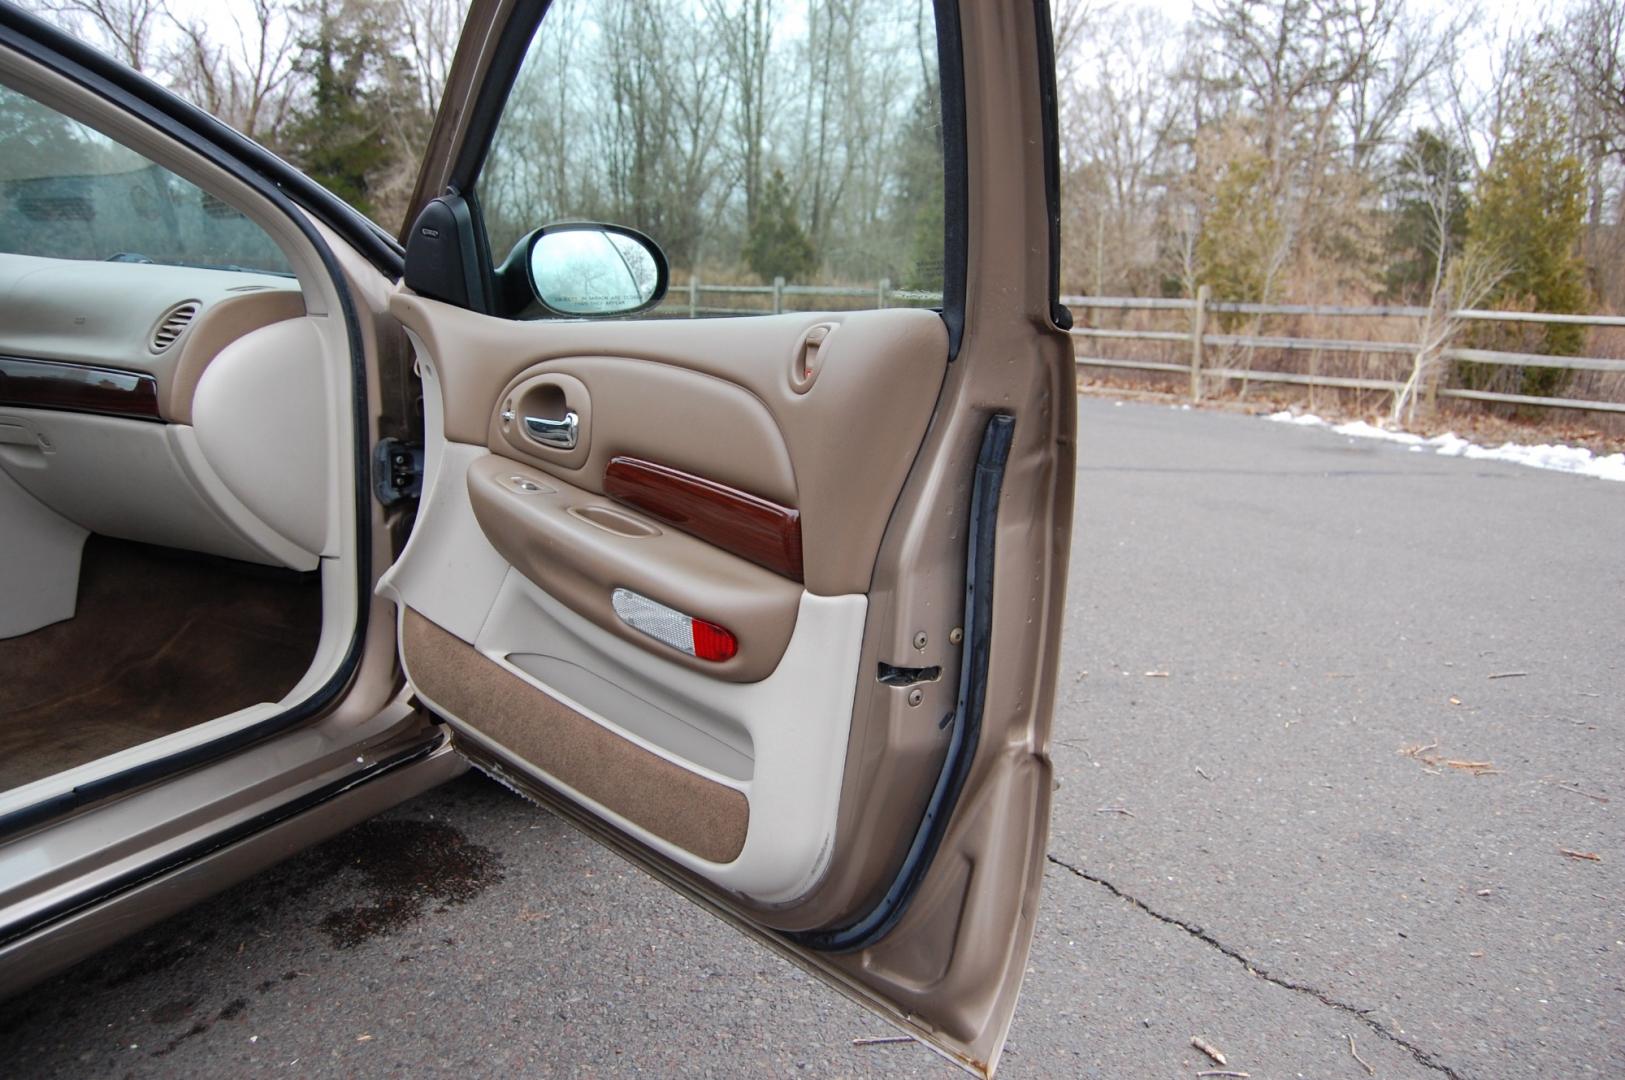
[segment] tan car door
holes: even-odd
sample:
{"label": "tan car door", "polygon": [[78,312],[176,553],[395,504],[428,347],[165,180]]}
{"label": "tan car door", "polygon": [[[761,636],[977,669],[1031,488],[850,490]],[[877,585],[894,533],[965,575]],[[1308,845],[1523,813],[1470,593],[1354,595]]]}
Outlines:
{"label": "tan car door", "polygon": [[[1048,12],[1043,3],[937,5],[935,35],[943,115],[944,281],[941,306],[713,318],[525,319],[504,314],[478,195],[494,129],[548,4],[492,0],[471,12],[415,201],[435,213],[408,229],[408,274],[389,306],[416,346],[428,436],[424,494],[410,542],[379,588],[397,603],[402,664],[419,700],[449,723],[460,751],[492,775],[573,820],[672,885],[974,1071],[991,1074],[1011,1021],[1033,931],[1052,791],[1048,744],[1072,512],[1075,400],[1066,311],[1056,304],[1055,152]],[[430,298],[410,286],[446,265],[412,267],[426,242],[467,284]],[[533,438],[524,417],[570,418],[570,445]]]}

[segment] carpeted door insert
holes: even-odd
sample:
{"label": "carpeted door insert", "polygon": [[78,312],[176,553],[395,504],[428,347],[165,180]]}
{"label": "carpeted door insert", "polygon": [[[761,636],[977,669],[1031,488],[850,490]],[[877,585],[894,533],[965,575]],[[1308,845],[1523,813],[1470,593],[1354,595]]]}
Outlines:
{"label": "carpeted door insert", "polygon": [[709,861],[727,864],[739,856],[748,830],[749,804],[742,792],[696,774],[649,751],[570,708],[486,658],[479,651],[408,607],[401,618],[404,660],[414,684],[426,698],[517,757],[633,823]]}
{"label": "carpeted door insert", "polygon": [[76,617],[0,643],[0,790],[7,789],[256,703],[279,700],[303,675],[314,656],[321,622],[319,575],[293,573],[92,536],[85,546]]}

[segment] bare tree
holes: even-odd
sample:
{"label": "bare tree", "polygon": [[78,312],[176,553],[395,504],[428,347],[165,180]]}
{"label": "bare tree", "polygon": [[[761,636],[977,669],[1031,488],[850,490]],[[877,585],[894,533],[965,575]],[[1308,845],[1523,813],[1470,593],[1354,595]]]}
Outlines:
{"label": "bare tree", "polygon": [[151,74],[156,57],[154,44],[164,13],[164,0],[40,0],[37,9],[96,41],[103,50],[138,71]]}
{"label": "bare tree", "polygon": [[778,8],[774,0],[706,0],[705,9],[711,29],[726,61],[724,70],[732,88],[731,107],[734,145],[739,157],[737,167],[744,194],[747,222],[755,222],[764,178],[764,148],[768,131],[768,119],[776,109],[776,96],[769,63]]}
{"label": "bare tree", "polygon": [[1503,132],[1520,96],[1535,44],[1536,34],[1525,25],[1513,23],[1505,27],[1491,26],[1477,36],[1462,32],[1447,47],[1448,58],[1442,71],[1446,84],[1442,102],[1436,104],[1436,124],[1452,132],[1455,141],[1467,151],[1475,175],[1481,175],[1497,151]]}
{"label": "bare tree", "polygon": [[251,138],[274,141],[285,119],[294,89],[298,39],[302,23],[299,10],[290,0],[251,0],[246,19],[233,10],[228,15],[231,31],[221,34],[219,17],[208,20],[195,16],[184,20],[172,14],[167,15],[179,39],[167,50],[166,57],[174,89]]}
{"label": "bare tree", "polygon": [[1448,19],[1416,12],[1403,0],[1374,0],[1354,6],[1354,24],[1358,36],[1345,47],[1358,58],[1356,77],[1350,80],[1337,100],[1348,135],[1352,163],[1357,170],[1370,167],[1376,154],[1395,141],[1426,90],[1446,72],[1456,52],[1456,44],[1478,13],[1473,3],[1460,8]]}
{"label": "bare tree", "polygon": [[1064,199],[1068,224],[1076,235],[1065,263],[1067,272],[1086,281],[1093,292],[1147,286],[1156,263],[1157,207],[1169,176],[1184,166],[1179,135],[1186,86],[1176,77],[1178,33],[1169,21],[1151,8],[1095,14],[1086,31],[1075,23],[1060,36],[1066,51],[1058,54],[1058,64],[1066,73],[1060,85],[1060,128]]}
{"label": "bare tree", "polygon": [[1619,0],[1585,0],[1580,6],[1572,10],[1563,26],[1548,37],[1549,51],[1556,64],[1568,77],[1575,97],[1590,108],[1593,122],[1587,125],[1584,136],[1595,143],[1602,154],[1609,156],[1625,155],[1625,5]]}
{"label": "bare tree", "polygon": [[382,0],[397,28],[404,47],[401,53],[409,66],[417,89],[422,113],[432,118],[438,109],[455,53],[467,7],[467,0]]}
{"label": "bare tree", "polygon": [[1410,173],[1420,178],[1419,200],[1426,213],[1426,248],[1431,258],[1432,270],[1427,312],[1420,321],[1410,374],[1392,402],[1389,425],[1399,426],[1402,415],[1407,423],[1414,421],[1416,403],[1424,388],[1431,385],[1442,365],[1444,350],[1458,338],[1464,326],[1459,311],[1474,308],[1492,296],[1509,271],[1503,256],[1485,244],[1475,245],[1460,253],[1452,249],[1453,223],[1460,211],[1458,190],[1451,168],[1430,168],[1417,148],[1406,150]]}

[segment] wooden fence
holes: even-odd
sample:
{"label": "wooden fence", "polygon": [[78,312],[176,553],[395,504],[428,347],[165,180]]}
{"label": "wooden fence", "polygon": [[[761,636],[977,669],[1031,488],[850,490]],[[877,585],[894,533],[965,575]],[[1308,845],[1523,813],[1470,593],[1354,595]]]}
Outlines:
{"label": "wooden fence", "polygon": [[[831,301],[853,301],[839,306],[853,308],[928,307],[941,305],[941,292],[894,289],[889,279],[882,279],[873,287],[787,284],[781,276],[770,285],[751,285],[706,283],[692,277],[685,285],[673,284],[659,308],[660,313],[667,316],[697,318],[701,317],[773,313],[797,310],[828,310]],[[761,298],[752,304],[750,298]]]}
{"label": "wooden fence", "polygon": [[[1342,318],[1411,319],[1420,324],[1430,314],[1426,308],[1267,304],[1211,301],[1204,286],[1195,299],[1064,296],[1061,300],[1078,314],[1099,310],[1182,312],[1188,319],[1188,330],[1118,329],[1079,325],[1072,330],[1079,367],[1138,370],[1188,376],[1191,400],[1202,400],[1208,380],[1227,379],[1342,389],[1359,389],[1402,393],[1405,380],[1266,370],[1212,362],[1210,350],[1256,349],[1324,353],[1392,354],[1405,357],[1407,369],[1422,345],[1415,342],[1211,333],[1207,323],[1211,314]],[[1509,367],[1538,367],[1625,374],[1625,359],[1555,356],[1453,347],[1437,349],[1437,359]],[[1439,385],[1428,392],[1438,397],[1625,414],[1625,401],[1536,396]],[[1459,310],[1446,317],[1462,322],[1499,322],[1596,327],[1625,327],[1623,317],[1472,310]],[[1105,340],[1148,341],[1183,347],[1189,359],[1180,362],[1083,354],[1084,343]]]}
{"label": "wooden fence", "polygon": [[[1209,315],[1280,316],[1374,319],[1410,319],[1420,325],[1430,313],[1423,307],[1266,304],[1212,301],[1205,286],[1194,299],[1064,296],[1060,299],[1079,317],[1072,332],[1079,368],[1125,369],[1187,376],[1191,400],[1201,401],[1211,380],[1230,380],[1401,393],[1407,385],[1403,379],[1296,372],[1240,367],[1224,361],[1234,350],[1395,355],[1409,367],[1422,345],[1406,341],[1214,333],[1209,326]],[[666,316],[688,318],[828,309],[834,300],[844,307],[912,307],[940,305],[941,293],[894,289],[886,278],[872,286],[790,285],[780,278],[770,285],[719,284],[691,278],[685,285],[674,285],[659,309]],[[1625,359],[1555,356],[1454,347],[1437,349],[1436,359],[1509,367],[1538,367],[1625,374]],[[1625,401],[1540,396],[1434,385],[1427,394],[1438,397],[1625,414]],[[1469,310],[1448,313],[1454,321],[1625,328],[1625,317]],[[1095,311],[1184,313],[1188,327],[1177,331],[1086,326]],[[1085,343],[1112,340],[1156,343],[1178,349],[1187,358],[1179,361],[1093,355],[1097,350]]]}

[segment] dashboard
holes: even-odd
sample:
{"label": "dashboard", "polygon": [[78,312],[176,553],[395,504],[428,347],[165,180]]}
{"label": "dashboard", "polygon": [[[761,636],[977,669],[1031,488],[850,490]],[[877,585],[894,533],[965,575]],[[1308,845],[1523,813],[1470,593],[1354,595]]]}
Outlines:
{"label": "dashboard", "polygon": [[333,438],[322,341],[294,279],[270,274],[128,261],[96,262],[0,253],[0,520],[0,539],[14,551],[45,550],[41,536],[62,536],[66,528],[303,571],[315,570],[327,544],[329,448]]}

